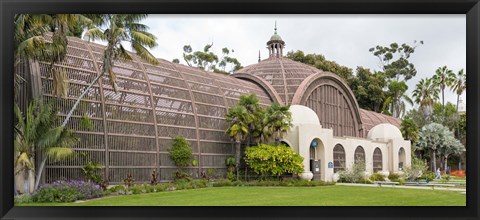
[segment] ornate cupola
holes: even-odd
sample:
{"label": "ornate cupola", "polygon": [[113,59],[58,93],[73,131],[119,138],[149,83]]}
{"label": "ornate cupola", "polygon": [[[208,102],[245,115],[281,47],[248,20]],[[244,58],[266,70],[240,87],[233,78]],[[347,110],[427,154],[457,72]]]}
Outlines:
{"label": "ornate cupola", "polygon": [[283,48],[285,47],[285,43],[282,39],[277,33],[276,21],[275,23],[274,34],[272,35],[270,39],[267,43],[267,47],[269,51],[269,58],[275,57],[279,58],[282,58],[283,54]]}

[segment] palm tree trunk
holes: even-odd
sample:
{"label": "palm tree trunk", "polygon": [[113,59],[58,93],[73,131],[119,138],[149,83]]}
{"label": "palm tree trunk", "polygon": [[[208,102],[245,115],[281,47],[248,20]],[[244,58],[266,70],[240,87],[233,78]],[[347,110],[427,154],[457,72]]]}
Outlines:
{"label": "palm tree trunk", "polygon": [[433,167],[433,172],[436,172],[436,168],[437,170],[436,165],[436,154],[435,150],[432,150],[432,159],[433,165],[432,169]]}
{"label": "palm tree trunk", "polygon": [[[456,107],[457,117],[459,114],[458,112],[459,108],[459,98],[460,94],[457,94],[457,103]],[[460,139],[460,128],[458,124],[457,125],[457,138]]]}
{"label": "palm tree trunk", "polygon": [[[61,126],[64,127],[66,126],[73,113],[73,112],[77,107],[81,100],[87,93],[92,86],[103,76],[103,73],[101,73],[94,79],[82,93],[77,99],[73,106],[67,115]],[[38,173],[36,179],[35,186],[35,190],[38,189],[39,184],[42,176],[43,170],[45,166],[47,158],[43,158],[42,162],[38,170]]]}
{"label": "palm tree trunk", "polygon": [[242,142],[238,141],[236,143],[236,151],[235,155],[236,161],[236,178],[238,182],[239,179],[239,174],[240,158],[240,153],[241,143]]}
{"label": "palm tree trunk", "polygon": [[45,157],[42,161],[40,166],[38,170],[38,173],[36,178],[35,185],[34,189],[37,190],[39,186],[40,181],[43,171],[44,168],[47,160],[47,158],[48,157],[44,156]]}
{"label": "palm tree trunk", "polygon": [[444,97],[444,88],[442,88],[442,110],[443,118],[442,123],[444,126],[445,122],[445,112]]}
{"label": "palm tree trunk", "polygon": [[445,167],[445,172],[446,172],[448,165],[448,156],[446,155],[444,159]]}
{"label": "palm tree trunk", "polygon": [[77,99],[75,103],[67,115],[64,121],[63,120],[62,126],[65,127],[72,115],[74,110],[76,109],[81,100],[86,94],[89,90],[103,75],[103,73],[102,73],[98,75],[88,86]]}

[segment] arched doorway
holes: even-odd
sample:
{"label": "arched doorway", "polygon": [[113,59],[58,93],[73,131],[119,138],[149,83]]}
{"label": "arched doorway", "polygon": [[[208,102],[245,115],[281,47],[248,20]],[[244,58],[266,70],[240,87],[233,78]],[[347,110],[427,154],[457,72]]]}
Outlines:
{"label": "arched doorway", "polygon": [[401,171],[403,170],[406,160],[406,155],[405,151],[403,147],[402,146],[399,150],[398,155],[399,161],[398,166],[398,170]]}
{"label": "arched doorway", "polygon": [[311,141],[309,150],[310,154],[310,170],[313,174],[313,180],[320,180],[321,178],[322,173],[321,171],[323,167],[322,163],[324,162],[324,148],[323,144],[320,139],[316,138]]}
{"label": "arched doorway", "polygon": [[373,156],[373,170],[374,174],[376,172],[382,171],[383,167],[382,154],[381,150],[377,147],[374,151]]}
{"label": "arched doorway", "polygon": [[334,169],[334,173],[337,173],[338,171],[345,170],[346,164],[345,155],[345,151],[342,145],[338,144],[334,147],[333,151]]}

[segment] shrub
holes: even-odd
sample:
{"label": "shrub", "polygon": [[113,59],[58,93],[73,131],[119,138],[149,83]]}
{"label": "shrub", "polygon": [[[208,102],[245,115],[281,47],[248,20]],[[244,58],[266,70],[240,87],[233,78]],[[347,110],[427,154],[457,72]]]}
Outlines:
{"label": "shrub", "polygon": [[435,177],[435,173],[434,173],[431,171],[426,171],[425,173],[421,175],[418,179],[421,180],[432,181]]}
{"label": "shrub", "polygon": [[173,178],[175,182],[181,180],[191,181],[193,179],[188,175],[189,174],[180,170],[177,170],[174,174]]}
{"label": "shrub", "polygon": [[154,169],[151,175],[151,179],[150,184],[151,185],[153,186],[158,184],[157,177],[158,177],[158,173],[157,173],[156,169]]}
{"label": "shrub", "polygon": [[169,148],[170,157],[177,167],[181,168],[185,168],[183,167],[189,166],[193,158],[192,150],[189,142],[182,136],[177,136],[173,141],[171,148]]}
{"label": "shrub", "polygon": [[371,175],[369,179],[372,181],[385,181],[385,176],[383,174],[379,173],[375,173]]}
{"label": "shrub", "polygon": [[191,182],[192,188],[196,189],[199,188],[206,188],[208,185],[208,181],[204,180],[194,180]]}
{"label": "shrub", "polygon": [[128,188],[134,185],[135,179],[134,180],[131,174],[128,174],[126,179],[124,179],[124,183],[126,187],[127,185],[127,189]]}
{"label": "shrub", "polygon": [[301,173],[303,170],[303,158],[297,153],[289,147],[283,145],[275,146],[263,144],[261,145],[252,147],[248,147],[245,151],[245,162],[254,172],[263,176],[279,176],[283,174],[290,173]]}
{"label": "shrub", "polygon": [[399,181],[401,177],[399,174],[395,173],[394,174],[393,172],[389,174],[388,179],[393,182],[399,182]]}
{"label": "shrub", "polygon": [[146,192],[145,188],[141,185],[135,185],[128,188],[130,189],[127,189],[133,193],[131,194],[137,194],[146,193]]}
{"label": "shrub", "polygon": [[26,194],[22,194],[22,195],[15,196],[14,199],[14,203],[17,204],[32,203],[33,201],[33,199],[31,195]]}
{"label": "shrub", "polygon": [[103,194],[102,188],[99,185],[92,182],[80,181],[73,180],[71,181],[57,181],[43,186],[36,192],[32,196],[34,202],[73,202],[77,200],[89,199],[94,198],[101,197]]}
{"label": "shrub", "polygon": [[358,162],[354,163],[350,169],[346,169],[342,171],[339,172],[339,181],[341,182],[354,183],[363,183],[366,181],[365,172],[365,163],[362,161],[356,161]]}
{"label": "shrub", "polygon": [[416,180],[424,173],[428,170],[428,166],[425,162],[420,159],[416,157],[412,157],[411,167],[406,166],[404,170],[405,174],[405,179],[412,181]]}

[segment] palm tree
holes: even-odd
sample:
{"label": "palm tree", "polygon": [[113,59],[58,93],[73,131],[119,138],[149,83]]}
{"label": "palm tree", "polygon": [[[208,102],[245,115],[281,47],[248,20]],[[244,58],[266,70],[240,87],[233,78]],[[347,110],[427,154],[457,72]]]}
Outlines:
{"label": "palm tree", "polygon": [[425,78],[427,79],[422,79],[417,83],[416,88],[413,92],[413,97],[415,98],[415,102],[419,104],[424,114],[425,118],[429,118],[432,112],[433,106],[435,102],[439,97],[439,91],[432,78]]}
{"label": "palm tree", "polygon": [[104,40],[108,43],[105,50],[104,49],[102,71],[88,86],[77,99],[75,103],[62,124],[62,126],[67,126],[66,125],[80,101],[94,84],[103,76],[107,73],[115,93],[118,92],[118,87],[116,83],[116,76],[112,69],[115,61],[120,59],[127,60],[133,60],[132,55],[126,50],[122,44],[124,42],[130,43],[134,52],[140,57],[150,63],[154,64],[158,64],[158,60],[148,51],[147,47],[152,48],[157,45],[155,36],[148,32],[148,26],[145,25],[138,22],[147,17],[147,14],[98,14],[92,20],[96,26],[86,31],[84,36],[89,40],[93,40],[97,39]]}
{"label": "palm tree", "polygon": [[402,121],[401,124],[401,130],[402,134],[406,140],[410,140],[412,143],[413,144],[417,141],[419,133],[419,129],[417,125],[413,119],[409,117],[405,116]]}
{"label": "palm tree", "polygon": [[48,26],[52,33],[52,42],[47,44],[46,48],[48,55],[48,60],[50,63],[48,70],[53,79],[53,95],[63,97],[67,96],[68,90],[68,77],[65,71],[60,69],[55,69],[54,66],[55,63],[63,62],[67,54],[67,50],[68,42],[67,36],[71,34],[74,29],[78,27],[88,26],[92,25],[92,21],[84,15],[80,14],[48,14],[49,18]]}
{"label": "palm tree", "polygon": [[463,69],[461,69],[455,77],[454,81],[452,84],[451,88],[457,95],[457,113],[458,111],[459,103],[459,99],[461,95],[462,95],[466,88],[466,74],[465,74]]}
{"label": "palm tree", "polygon": [[437,151],[441,151],[441,149],[446,146],[447,142],[448,136],[453,136],[452,132],[442,125],[437,123],[431,123],[426,125],[421,129],[418,140],[417,145],[420,149],[431,152],[432,158],[431,157],[432,169],[434,173],[436,171],[436,167]]}
{"label": "palm tree", "polygon": [[[45,156],[44,162],[48,159],[57,160],[62,160],[73,154],[73,150],[69,148],[77,143],[78,139],[74,137],[74,130],[66,129],[62,127],[55,127],[58,118],[55,111],[50,104],[44,104],[40,101],[35,99],[27,106],[27,111],[24,117],[16,104],[14,108],[17,123],[15,127],[16,134],[14,143],[16,154],[16,164],[19,170],[29,171],[33,171],[34,163],[33,164],[34,153],[39,149]],[[40,180],[42,169],[39,169],[36,178],[35,189],[37,189]],[[41,165],[44,165],[43,160]]]}
{"label": "palm tree", "polygon": [[249,132],[248,138],[247,140],[247,144],[249,147],[253,138],[257,143],[262,133],[262,128],[263,130],[262,122],[264,115],[263,109],[261,108],[259,104],[259,100],[256,95],[252,93],[253,94],[249,94],[241,95],[240,98],[238,105],[243,106],[246,110],[250,119],[247,125]]}
{"label": "palm tree", "polygon": [[271,137],[272,137],[277,144],[284,134],[289,130],[292,125],[292,118],[291,113],[289,110],[290,105],[282,106],[275,102],[266,110],[265,116],[263,119],[263,129],[262,136],[261,140],[265,141]]}
{"label": "palm tree", "polygon": [[448,160],[449,156],[454,155],[459,155],[463,152],[465,151],[465,146],[457,139],[455,139],[453,135],[446,137],[445,146],[439,150],[441,151],[440,152],[443,156],[445,163],[445,170],[448,165]]}
{"label": "palm tree", "polygon": [[[91,24],[91,20],[80,14],[17,14],[15,17],[15,32],[14,36],[15,58],[15,68],[23,61],[29,60],[40,60],[51,63],[48,70],[53,77],[53,94],[59,96],[66,96],[68,89],[68,81],[65,71],[58,71],[54,72],[54,63],[63,61],[67,53],[66,49],[68,44],[67,35],[71,35],[71,32],[75,27],[89,25]],[[52,42],[47,42],[44,35],[48,32],[52,32]],[[17,87],[23,78],[17,74],[15,84]]]}
{"label": "palm tree", "polygon": [[[461,95],[462,95],[466,88],[466,74],[465,74],[463,69],[461,69],[456,76],[451,88],[457,95],[457,101],[456,110],[458,115],[459,105],[459,100]],[[460,128],[461,127],[457,126],[457,136],[459,139],[460,132]]]}
{"label": "palm tree", "polygon": [[236,158],[236,175],[238,180],[239,169],[240,159],[241,142],[245,140],[249,133],[248,125],[252,119],[248,113],[247,109],[243,106],[238,105],[229,109],[225,117],[226,122],[228,123],[228,127],[226,133],[235,141],[236,145],[235,160]]}
{"label": "palm tree", "polygon": [[433,76],[434,82],[437,86],[439,86],[442,92],[442,102],[443,122],[445,122],[445,112],[444,95],[444,91],[447,86],[449,87],[454,83],[455,79],[455,75],[452,70],[448,70],[447,66],[442,66],[444,67],[439,67],[436,71],[435,75]]}
{"label": "palm tree", "polygon": [[390,90],[387,92],[388,96],[385,101],[384,104],[382,112],[385,113],[390,114],[394,117],[399,118],[405,113],[406,109],[406,102],[413,106],[413,102],[405,93],[408,89],[408,87],[405,82],[393,81],[392,80],[388,86]]}
{"label": "palm tree", "polygon": [[[15,14],[14,19],[14,69],[17,69],[20,64],[28,59],[33,60],[38,60],[44,57],[44,49],[46,42],[44,35],[48,30],[46,23],[48,23],[48,18],[42,14]],[[15,74],[15,91],[17,91],[18,87],[24,80],[19,74]]]}

